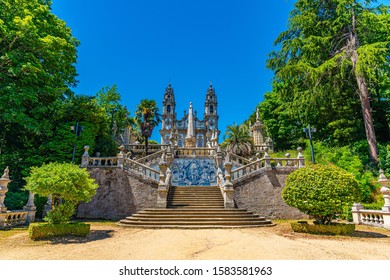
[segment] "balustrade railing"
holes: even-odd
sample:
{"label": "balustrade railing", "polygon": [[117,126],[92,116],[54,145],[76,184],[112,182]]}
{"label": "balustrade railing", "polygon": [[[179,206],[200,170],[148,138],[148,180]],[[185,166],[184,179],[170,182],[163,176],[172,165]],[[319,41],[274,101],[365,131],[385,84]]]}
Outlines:
{"label": "balustrade railing", "polygon": [[118,161],[117,157],[89,157],[88,160],[88,166],[91,167],[103,167],[107,166],[108,167],[117,166],[118,162]]}
{"label": "balustrade railing", "polygon": [[229,157],[230,159],[233,163],[237,163],[241,165],[244,165],[249,164],[254,161],[251,161],[245,158],[232,153],[229,153]]}
{"label": "balustrade railing", "polygon": [[276,168],[285,167],[296,167],[296,168],[300,167],[300,163],[301,159],[297,158],[262,158],[255,161],[235,169],[231,171],[231,180],[233,181],[246,175],[250,173],[260,169],[264,167],[272,167]]}
{"label": "balustrade railing", "polygon": [[181,156],[206,156],[204,157],[214,156],[216,153],[217,149],[215,148],[180,148],[175,151],[175,155],[180,157]]}
{"label": "balustrade railing", "polygon": [[159,171],[158,171],[140,163],[136,161],[126,158],[124,161],[123,168],[126,170],[131,170],[139,173],[143,175],[144,177],[149,178],[153,180],[158,182],[160,177],[160,175]]}
{"label": "balustrade railing", "polygon": [[383,227],[384,221],[383,212],[380,210],[362,210],[364,211],[360,211],[362,224],[364,224],[372,226]]}
{"label": "balustrade railing", "polygon": [[168,149],[162,149],[152,154],[138,159],[133,159],[136,161],[140,163],[148,166],[152,164],[161,159],[162,154]]}
{"label": "balustrade railing", "polygon": [[8,227],[12,227],[26,224],[28,215],[28,211],[9,211],[5,213],[0,213],[0,228]]}
{"label": "balustrade railing", "polygon": [[[145,149],[145,144],[126,144],[128,145],[124,145],[126,150],[130,152],[131,151],[137,153],[143,152]],[[153,153],[163,149],[167,149],[169,145],[151,144],[149,144],[148,147],[148,151],[149,153]]]}

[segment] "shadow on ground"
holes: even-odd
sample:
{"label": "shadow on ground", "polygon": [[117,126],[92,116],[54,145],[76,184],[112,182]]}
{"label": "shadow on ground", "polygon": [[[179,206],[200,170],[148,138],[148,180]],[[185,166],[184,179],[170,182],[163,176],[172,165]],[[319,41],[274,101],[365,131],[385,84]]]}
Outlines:
{"label": "shadow on ground", "polygon": [[64,237],[57,237],[50,239],[51,244],[78,244],[87,243],[91,242],[105,239],[110,238],[113,236],[114,230],[91,230],[89,236],[85,237],[66,236]]}
{"label": "shadow on ground", "polygon": [[355,230],[353,234],[351,234],[352,237],[365,238],[390,238],[390,236],[388,235],[376,232],[364,231],[359,230]]}

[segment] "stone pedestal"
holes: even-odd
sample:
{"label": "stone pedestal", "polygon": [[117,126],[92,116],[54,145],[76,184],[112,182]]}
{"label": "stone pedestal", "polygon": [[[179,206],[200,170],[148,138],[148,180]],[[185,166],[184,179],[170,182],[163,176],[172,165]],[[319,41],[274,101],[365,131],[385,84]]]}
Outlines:
{"label": "stone pedestal", "polygon": [[[225,183],[223,187],[223,191],[224,205],[225,208],[234,208],[234,192],[233,185],[230,180],[231,180],[231,171],[233,166],[232,162],[228,161],[224,163],[225,175],[226,182]],[[229,156],[227,156],[227,160],[229,160]]]}
{"label": "stone pedestal", "polygon": [[361,210],[365,208],[360,204],[358,203],[354,203],[352,208],[352,212],[353,222],[356,224],[361,224],[362,220],[361,222],[361,216],[359,212]]}
{"label": "stone pedestal", "polygon": [[43,214],[42,212],[42,217],[48,216],[47,215],[47,213],[52,211],[52,195],[48,195],[47,201],[44,207]]}
{"label": "stone pedestal", "polygon": [[26,211],[28,211],[27,216],[27,221],[26,219],[27,224],[31,224],[30,223],[35,221],[36,209],[35,202],[34,204],[34,199],[35,195],[30,190],[29,194],[29,198],[27,204],[22,208]]}
{"label": "stone pedestal", "polygon": [[5,200],[6,194],[8,191],[8,185],[11,181],[9,178],[9,170],[8,166],[7,166],[1,178],[0,179],[0,213],[5,213],[7,212],[7,208],[4,202]]}
{"label": "stone pedestal", "polygon": [[89,163],[89,157],[88,150],[91,148],[87,145],[85,145],[84,148],[85,151],[83,155],[82,154],[82,158],[81,167],[85,167],[84,168],[88,167]]}

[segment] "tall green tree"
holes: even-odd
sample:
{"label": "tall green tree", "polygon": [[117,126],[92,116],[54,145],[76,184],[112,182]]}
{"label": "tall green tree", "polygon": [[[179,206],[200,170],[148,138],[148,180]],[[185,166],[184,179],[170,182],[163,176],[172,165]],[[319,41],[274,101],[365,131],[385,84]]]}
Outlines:
{"label": "tall green tree", "polygon": [[143,99],[137,107],[135,115],[136,115],[136,121],[140,130],[141,134],[144,138],[145,142],[145,156],[148,152],[148,140],[151,136],[154,128],[158,125],[161,120],[161,117],[159,113],[159,109],[157,105],[155,100]]}
{"label": "tall green tree", "polygon": [[240,156],[247,157],[253,154],[254,149],[253,145],[253,141],[248,128],[244,125],[240,125],[235,124],[227,126],[225,135],[224,136],[224,140],[221,146],[231,153],[236,154]]}
{"label": "tall green tree", "polygon": [[[309,123],[318,116],[318,111],[327,110],[335,100],[342,100],[335,106],[342,110],[346,100],[352,104],[351,96],[359,100],[371,161],[376,164],[378,160],[377,144],[370,100],[370,95],[375,85],[381,84],[388,75],[388,66],[390,31],[390,23],[389,8],[382,5],[375,7],[371,6],[374,1],[340,0],[298,0],[290,16],[288,30],[280,34],[275,43],[279,46],[279,50],[272,52],[268,61],[268,67],[275,71],[275,85],[274,90],[279,92],[284,100],[287,100],[292,108],[291,113],[296,115],[305,123]],[[340,98],[343,94],[346,98]]]}
{"label": "tall green tree", "polygon": [[0,164],[9,165],[14,176],[11,186],[19,184],[28,173],[29,167],[33,165],[39,165],[47,159],[48,155],[42,147],[53,135],[54,127],[52,119],[57,109],[57,101],[65,95],[76,83],[76,73],[75,64],[77,60],[77,47],[79,43],[65,23],[51,12],[50,1],[32,0],[28,1],[10,0],[0,0],[0,109]]}

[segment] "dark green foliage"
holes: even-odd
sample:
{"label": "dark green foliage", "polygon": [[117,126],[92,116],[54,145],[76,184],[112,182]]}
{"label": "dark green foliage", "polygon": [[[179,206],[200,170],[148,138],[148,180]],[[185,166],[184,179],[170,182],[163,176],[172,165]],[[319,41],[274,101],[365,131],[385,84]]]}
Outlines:
{"label": "dark green foliage", "polygon": [[151,136],[154,128],[158,125],[161,120],[161,117],[159,113],[159,109],[157,105],[155,100],[143,99],[137,106],[136,115],[135,120],[140,131],[142,136],[144,137],[145,149],[145,156],[148,152],[148,145],[149,141],[148,140]]}
{"label": "dark green foliage", "polygon": [[29,228],[28,237],[34,240],[40,239],[44,239],[63,236],[70,236],[85,237],[89,235],[90,231],[90,224],[80,223],[74,223],[54,224],[38,223],[40,224],[33,223],[35,224],[30,224]]}
{"label": "dark green foliage", "polygon": [[335,223],[327,225],[319,224],[311,224],[299,222],[297,223],[291,223],[291,226],[294,232],[307,233],[315,234],[334,235],[348,235],[352,234],[355,230],[355,224],[343,224],[339,223],[337,224]]}
{"label": "dark green foliage", "polygon": [[21,210],[26,205],[28,198],[28,192],[7,192],[6,194],[5,203],[6,207],[7,205],[8,210]]}
{"label": "dark green foliage", "polygon": [[335,215],[343,212],[345,207],[351,207],[354,202],[360,201],[360,191],[358,183],[352,175],[341,168],[331,165],[322,165],[318,164],[296,170],[288,176],[285,187],[282,193],[282,197],[286,204],[297,208],[304,213],[311,216],[320,224],[330,224]]}

